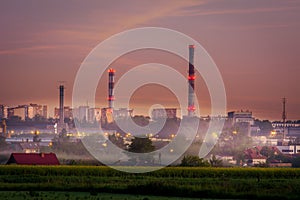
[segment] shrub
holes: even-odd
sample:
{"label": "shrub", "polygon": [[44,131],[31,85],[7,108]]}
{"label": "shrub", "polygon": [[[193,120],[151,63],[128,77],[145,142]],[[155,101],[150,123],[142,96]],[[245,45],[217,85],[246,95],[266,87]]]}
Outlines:
{"label": "shrub", "polygon": [[181,162],[180,166],[184,166],[197,167],[208,167],[209,165],[208,161],[204,160],[203,158],[199,158],[198,156],[187,155],[186,157],[185,155]]}

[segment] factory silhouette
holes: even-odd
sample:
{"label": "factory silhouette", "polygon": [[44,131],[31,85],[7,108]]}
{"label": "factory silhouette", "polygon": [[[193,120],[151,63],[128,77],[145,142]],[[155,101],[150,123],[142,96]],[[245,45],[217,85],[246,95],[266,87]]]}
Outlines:
{"label": "factory silhouette", "polygon": [[[108,72],[108,94],[107,98],[108,106],[104,108],[94,108],[94,113],[92,108],[87,107],[89,106],[81,106],[78,108],[73,108],[73,117],[77,122],[78,126],[84,126],[84,122],[93,122],[95,118],[99,121],[102,129],[109,130],[115,130],[123,135],[127,133],[125,133],[115,124],[115,120],[126,120],[127,117],[133,118],[136,123],[141,126],[148,124],[147,120],[150,118],[144,118],[141,116],[133,116],[133,109],[127,108],[115,108],[114,105],[115,98],[114,93],[115,78],[116,70],[110,67],[107,72]],[[188,101],[187,109],[188,113],[186,117],[192,118],[195,117],[195,108],[194,101],[195,96],[194,92],[195,86],[195,78],[196,80],[194,65],[194,53],[195,45],[189,45],[189,58],[187,83],[188,91],[187,97]],[[171,131],[161,130],[165,134],[161,134],[161,137],[167,137],[169,138],[172,133],[174,135],[177,131],[180,121],[177,117],[177,108],[153,108],[151,116],[151,120],[157,120],[161,118],[168,118],[165,130],[169,128],[168,123],[172,122]],[[56,133],[61,131],[63,129],[67,129],[66,123],[64,123],[65,115],[71,115],[67,113],[70,108],[64,106],[64,86],[62,83],[59,87],[59,109],[54,112],[58,114],[59,120],[57,124],[57,129]],[[88,115],[95,115],[92,117]]]}
{"label": "factory silhouette", "polygon": [[[133,109],[127,108],[115,108],[114,105],[115,98],[114,93],[114,88],[116,71],[112,68],[108,68],[108,84],[107,107],[101,108],[91,108],[87,105],[83,105],[76,108],[72,108],[64,105],[64,98],[65,86],[61,82],[59,86],[59,108],[55,108],[53,119],[47,119],[47,106],[38,104],[20,105],[16,107],[11,107],[0,105],[0,114],[1,122],[0,129],[1,135],[9,145],[8,149],[20,145],[20,149],[13,149],[13,152],[27,152],[34,153],[44,151],[48,148],[63,154],[58,154],[59,160],[69,160],[69,158],[65,158],[65,152],[69,151],[69,145],[72,146],[70,154],[75,152],[76,156],[87,156],[88,154],[81,155],[84,148],[81,143],[81,139],[88,135],[88,132],[97,132],[101,129],[106,137],[98,147],[104,151],[108,144],[106,140],[110,140],[114,144],[126,151],[136,135],[149,138],[153,144],[156,150],[168,145],[177,135],[179,130],[183,126],[185,130],[194,125],[199,123],[193,143],[185,154],[198,155],[200,146],[204,143],[205,138],[210,122],[221,120],[226,120],[223,129],[219,134],[218,141],[211,152],[230,164],[243,165],[257,165],[261,163],[272,163],[267,156],[261,154],[261,148],[266,146],[272,148],[276,154],[279,161],[276,165],[284,164],[300,152],[300,121],[291,121],[287,120],[286,106],[287,100],[283,97],[282,106],[282,121],[277,121],[271,122],[267,120],[259,120],[254,118],[251,111],[247,110],[234,111],[228,112],[228,116],[196,116],[195,101],[195,80],[194,57],[195,45],[188,45],[189,54],[187,84],[188,89],[187,100],[187,114],[180,119],[177,115],[177,108],[170,107],[162,108],[154,108],[151,113],[151,117],[138,115],[133,115]],[[163,118],[165,121],[164,125],[155,134],[151,131],[133,133],[122,129],[117,122],[122,122],[123,125],[130,126],[130,121],[141,127],[151,126],[155,127]],[[188,135],[184,136],[190,140]],[[169,150],[172,154],[173,149]]]}

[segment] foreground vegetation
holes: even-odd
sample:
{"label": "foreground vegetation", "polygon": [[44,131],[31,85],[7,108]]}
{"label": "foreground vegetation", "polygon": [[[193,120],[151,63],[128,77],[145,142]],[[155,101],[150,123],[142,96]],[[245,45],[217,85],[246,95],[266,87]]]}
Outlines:
{"label": "foreground vegetation", "polygon": [[300,195],[300,169],[257,168],[209,168],[169,167],[153,172],[142,174],[129,174],[106,167],[77,166],[0,166],[0,191],[51,191],[86,192],[96,195],[102,193],[135,194],[136,195],[153,195],[183,197],[212,198],[239,198],[264,199],[268,198],[277,199],[299,199]]}
{"label": "foreground vegetation", "polygon": [[[172,197],[153,196],[145,195],[140,195],[118,194],[106,193],[84,192],[63,192],[35,191],[0,191],[0,195],[1,199],[10,200],[30,200],[34,199],[41,200],[54,200],[52,199],[59,200],[113,200],[125,200],[123,199],[130,200],[176,200],[180,198]],[[193,200],[190,198],[184,198],[180,197],[181,200]]]}

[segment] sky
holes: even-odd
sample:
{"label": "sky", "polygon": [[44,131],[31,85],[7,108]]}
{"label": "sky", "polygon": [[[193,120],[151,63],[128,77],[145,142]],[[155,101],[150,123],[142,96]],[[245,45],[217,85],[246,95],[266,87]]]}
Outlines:
{"label": "sky", "polygon": [[[2,0],[0,8],[0,104],[11,106],[30,103],[47,104],[50,116],[53,116],[53,108],[58,106],[58,89],[59,81],[64,81],[66,88],[66,105],[72,105],[72,89],[76,74],[86,56],[101,42],[113,35],[133,28],[148,27],[163,27],[181,32],[197,40],[207,51],[217,65],[224,81],[227,98],[227,110],[249,110],[253,112],[254,117],[261,119],[280,120],[282,113],[282,98],[287,97],[287,118],[291,120],[300,119],[300,87],[298,83],[300,72],[300,0],[238,0],[146,1],[133,0],[129,1],[84,1],[74,0],[70,1],[48,0],[43,1],[35,0],[20,1],[14,0]],[[128,70],[139,64],[154,62],[160,62],[171,66],[186,76],[187,70],[185,62],[170,53],[151,50],[145,50],[140,52],[133,52],[118,59],[113,63],[113,67],[117,69],[116,80]],[[130,106],[134,108],[136,114],[147,114],[148,110],[152,104],[159,103],[169,106],[178,106],[178,102],[173,94],[166,88],[155,85],[147,85],[139,88],[131,98]],[[196,92],[201,109],[201,115],[210,114],[210,97],[206,86],[201,77],[197,73]],[[97,106],[102,107],[107,106],[107,77],[103,76],[99,82],[96,97]]]}

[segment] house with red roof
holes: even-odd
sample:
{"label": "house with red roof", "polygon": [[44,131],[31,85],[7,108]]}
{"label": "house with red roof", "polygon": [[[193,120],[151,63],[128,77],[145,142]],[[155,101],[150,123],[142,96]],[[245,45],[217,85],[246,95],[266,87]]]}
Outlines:
{"label": "house with red roof", "polygon": [[244,153],[245,153],[245,159],[247,163],[247,165],[251,166],[261,164],[266,163],[267,157],[264,156],[260,154],[260,152],[258,148],[255,147],[253,148],[246,149]]}
{"label": "house with red roof", "polygon": [[56,154],[52,153],[12,153],[9,159],[6,164],[28,165],[58,165],[60,164],[58,158],[57,160]]}

